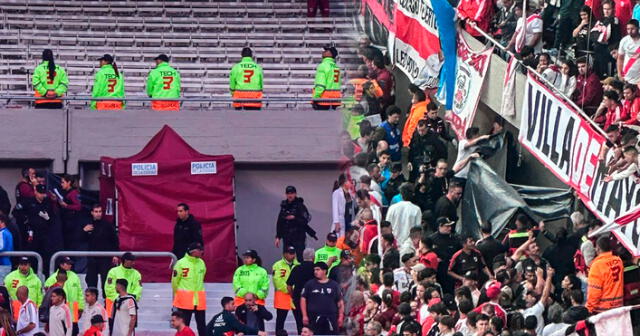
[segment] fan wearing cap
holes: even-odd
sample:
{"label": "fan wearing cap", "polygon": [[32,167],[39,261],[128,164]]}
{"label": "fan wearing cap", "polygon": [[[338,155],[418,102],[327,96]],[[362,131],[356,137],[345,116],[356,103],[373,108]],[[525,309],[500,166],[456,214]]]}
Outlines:
{"label": "fan wearing cap", "polygon": [[[124,98],[124,75],[119,71],[112,55],[106,54],[98,59],[100,69],[95,73],[94,82],[92,90],[92,98]],[[120,100],[103,100],[99,101],[91,101],[91,109],[106,110],[118,110],[124,108],[124,103]]]}
{"label": "fan wearing cap", "polygon": [[28,288],[29,294],[29,298],[37,305],[41,305],[43,297],[42,288],[42,283],[31,267],[31,263],[28,257],[20,257],[17,269],[7,275],[4,279],[4,284],[8,291],[12,302],[12,307],[14,318],[14,320],[17,320],[21,304],[16,295],[19,287],[24,286]]}
{"label": "fan wearing cap", "polygon": [[[250,47],[244,47],[241,52],[241,61],[232,67],[229,77],[229,86],[232,97],[238,99],[261,99],[263,96],[263,68],[253,60],[253,53]],[[262,107],[261,101],[243,102],[237,102],[233,101],[233,107],[237,109],[258,110]]]}
{"label": "fan wearing cap", "polygon": [[328,265],[329,269],[330,269],[337,265],[336,261],[338,261],[340,257],[341,250],[336,247],[338,236],[332,232],[327,234],[325,246],[321,248],[316,251],[315,258],[314,262],[323,262]]}
{"label": "fan wearing cap", "polygon": [[267,271],[257,264],[259,257],[257,251],[253,250],[248,250],[243,253],[243,265],[236,269],[233,278],[233,288],[236,295],[233,303],[238,306],[244,303],[244,296],[248,293],[253,293],[256,297],[256,303],[263,306],[266,302],[264,301],[268,294],[269,286],[269,279]]}
{"label": "fan wearing cap", "polygon": [[121,279],[127,280],[127,287],[126,292],[133,296],[137,302],[141,299],[142,287],[141,274],[134,268],[136,257],[131,252],[127,252],[122,255],[122,262],[120,265],[113,268],[108,272],[106,283],[104,287],[106,298],[105,307],[109,316],[111,316],[114,301],[118,298],[118,294],[116,290],[116,280]]}
{"label": "fan wearing cap", "polygon": [[493,305],[495,313],[495,315],[502,319],[506,326],[507,319],[507,315],[505,310],[501,307],[499,303],[498,304],[501,291],[501,287],[502,287],[501,283],[497,281],[493,281],[487,286],[485,293],[489,301],[481,304],[472,311],[478,313],[482,313],[483,309],[485,305]]}
{"label": "fan wearing cap", "polygon": [[96,315],[92,317],[91,318],[91,327],[82,335],[85,336],[103,336],[102,332],[104,329],[106,320],[105,322],[104,318],[100,315]]}
{"label": "fan wearing cap", "polygon": [[292,245],[285,248],[282,259],[274,263],[272,267],[273,281],[275,291],[274,296],[274,307],[277,313],[276,318],[276,331],[283,330],[285,321],[289,311],[292,309],[292,298],[288,289],[287,282],[294,267],[298,266],[300,264],[296,258],[296,250]]}
{"label": "fan wearing cap", "polygon": [[185,324],[189,325],[193,313],[197,324],[198,333],[203,336],[206,332],[206,323],[205,319],[206,305],[206,293],[204,287],[204,279],[206,272],[206,265],[202,259],[203,251],[203,245],[197,242],[191,244],[188,248],[188,253],[174,265],[171,283],[174,296],[173,306],[179,310],[184,318]]}
{"label": "fan wearing cap", "polygon": [[[316,69],[316,72],[312,97],[315,99],[338,99],[342,98],[341,89],[341,72],[339,67],[337,66],[335,58],[337,57],[338,53],[337,49],[332,46],[324,46],[322,54],[322,61]],[[314,109],[321,110],[334,109],[341,105],[341,102],[337,101],[333,101],[329,102],[325,101],[313,101],[312,104]]]}
{"label": "fan wearing cap", "polygon": [[74,324],[74,328],[77,328],[78,320],[84,309],[85,303],[83,297],[82,285],[81,284],[80,279],[76,273],[72,271],[74,261],[68,257],[64,257],[60,262],[58,268],[45,282],[45,289],[47,289],[56,283],[56,278],[59,271],[62,270],[66,271],[67,279],[64,284],[63,289],[66,295],[68,305],[72,315],[72,319]]}
{"label": "fan wearing cap", "polygon": [[[157,66],[149,72],[146,84],[147,94],[150,98],[180,98],[181,90],[181,79],[179,71],[178,71],[169,65],[169,57],[164,54],[159,54],[154,60]],[[165,101],[155,100],[151,105],[154,110],[179,110],[180,106],[180,101]]]}
{"label": "fan wearing cap", "polygon": [[439,217],[436,221],[439,230],[430,236],[433,243],[433,250],[439,258],[438,269],[437,268],[438,282],[442,285],[444,292],[453,292],[455,283],[453,278],[448,275],[448,266],[453,255],[462,248],[459,240],[453,233],[454,222],[445,217]]}

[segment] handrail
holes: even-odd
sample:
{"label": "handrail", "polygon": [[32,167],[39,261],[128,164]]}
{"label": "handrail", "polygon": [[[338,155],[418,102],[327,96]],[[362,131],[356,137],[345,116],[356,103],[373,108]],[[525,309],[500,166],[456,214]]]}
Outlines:
{"label": "handrail", "polygon": [[[139,101],[144,102],[163,101],[208,102],[226,102],[230,103],[237,102],[241,103],[244,102],[342,102],[342,99],[338,98],[331,98],[281,97],[266,97],[258,99],[252,98],[233,98],[224,96],[198,97],[164,98],[150,98],[143,96],[137,96],[117,98],[116,97],[96,98],[88,96],[65,96],[61,97],[51,98],[56,100],[79,101]],[[0,92],[0,100],[18,100],[31,101],[47,99],[43,97],[35,97],[31,95],[2,96]]]}
{"label": "handrail", "polygon": [[5,257],[3,256],[12,257],[20,257],[24,256],[31,257],[35,257],[37,261],[37,267],[36,272],[37,276],[41,279],[42,282],[44,282],[43,265],[43,260],[41,256],[37,252],[31,251],[8,251],[4,252],[0,252],[0,257]]}
{"label": "handrail", "polygon": [[[86,257],[120,257],[126,252],[122,251],[60,251],[53,254],[50,260],[50,273],[54,272],[56,268],[56,260],[61,257],[69,256]],[[130,251],[130,253],[137,257],[170,257],[172,260],[171,267],[177,262],[178,258],[171,252],[143,251]]]}
{"label": "handrail", "polygon": [[[529,70],[529,73],[531,73],[547,86],[547,88],[551,89],[568,103],[588,122],[602,135],[606,137],[606,134],[602,128],[598,125],[576,104],[568,97],[534,69],[529,66],[525,65],[521,60],[514,58],[517,63]],[[505,47],[503,46],[489,34],[484,31],[475,24],[475,22],[469,21],[465,22],[470,25],[477,31],[487,39],[492,44],[508,54],[512,57],[515,57],[515,55]]]}

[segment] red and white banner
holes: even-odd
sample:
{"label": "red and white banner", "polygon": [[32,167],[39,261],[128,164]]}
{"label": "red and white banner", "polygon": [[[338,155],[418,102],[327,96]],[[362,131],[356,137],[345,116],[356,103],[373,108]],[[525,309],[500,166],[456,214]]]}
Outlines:
{"label": "red and white banner", "polygon": [[515,116],[515,97],[516,75],[518,63],[513,55],[511,56],[505,70],[505,75],[503,83],[504,88],[503,90],[501,104],[501,110],[500,114],[504,116],[510,117]]}
{"label": "red and white banner", "polygon": [[636,256],[640,256],[640,223],[633,210],[640,204],[640,188],[632,177],[607,183],[603,181],[607,170],[604,164],[598,160],[599,151],[606,142],[605,137],[596,131],[569,105],[529,74],[525,90],[520,127],[519,141],[528,150],[558,178],[575,190],[580,199],[604,224],[613,222],[622,215],[629,223],[612,231],[627,249]]}
{"label": "red and white banner", "polygon": [[[467,128],[472,124],[480,97],[481,92],[484,82],[484,78],[491,59],[493,47],[484,50],[479,52],[473,51],[462,35],[458,32],[457,45],[457,63],[455,87],[452,109],[445,114],[445,119],[451,123],[451,127],[459,139],[463,139]],[[441,101],[445,101],[446,97],[437,97]],[[442,95],[444,95],[445,90],[441,90]]]}

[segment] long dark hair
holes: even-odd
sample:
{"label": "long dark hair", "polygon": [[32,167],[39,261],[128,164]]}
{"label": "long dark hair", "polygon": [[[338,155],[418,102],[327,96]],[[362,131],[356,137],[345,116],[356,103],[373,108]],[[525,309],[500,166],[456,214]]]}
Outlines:
{"label": "long dark hair", "polygon": [[111,64],[114,70],[116,77],[118,77],[119,79],[120,76],[117,65],[114,60]]}
{"label": "long dark hair", "polygon": [[55,70],[56,66],[54,61],[54,57],[53,53],[51,49],[45,49],[44,51],[43,49],[42,57],[43,61],[47,61],[48,63],[48,69],[49,71],[48,76],[51,81],[53,81],[55,76]]}

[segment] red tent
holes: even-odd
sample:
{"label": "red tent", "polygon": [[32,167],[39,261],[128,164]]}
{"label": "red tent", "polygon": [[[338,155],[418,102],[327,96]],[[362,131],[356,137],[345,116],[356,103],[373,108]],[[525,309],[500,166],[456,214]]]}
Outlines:
{"label": "red tent", "polygon": [[[207,267],[206,282],[229,282],[236,267],[236,248],[234,214],[234,160],[232,155],[215,156],[202,154],[194,149],[170,127],[165,125],[139,153],[130,157],[117,159],[101,157],[100,200],[104,207],[107,221],[117,215],[120,244],[120,251],[171,251],[173,244],[173,229],[175,224],[177,204],[183,202],[189,205],[190,211],[202,225],[205,251],[203,258]],[[171,274],[167,260],[160,258],[141,258],[136,261],[136,268],[142,272],[144,282],[169,282]]]}

